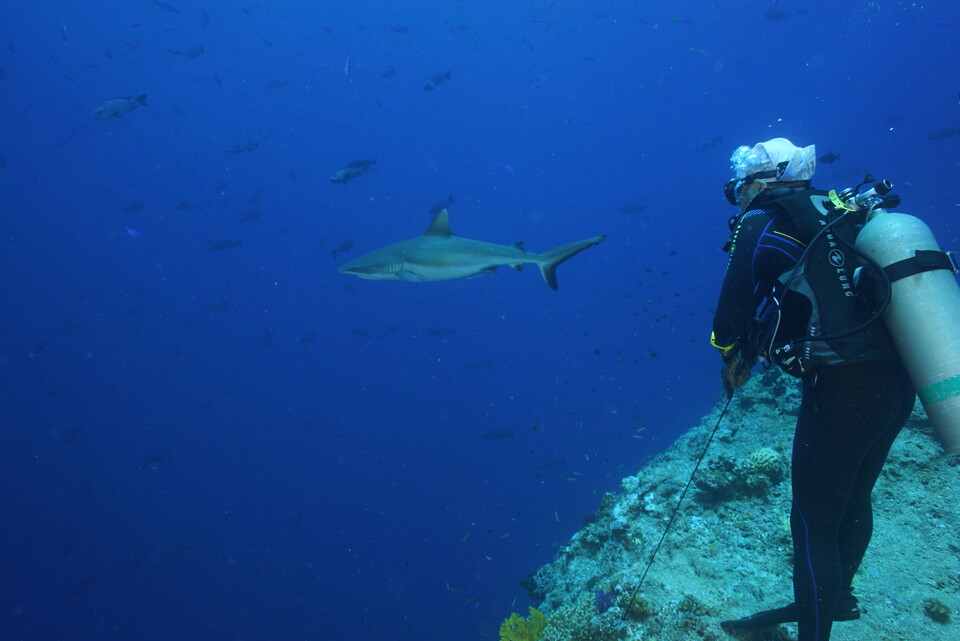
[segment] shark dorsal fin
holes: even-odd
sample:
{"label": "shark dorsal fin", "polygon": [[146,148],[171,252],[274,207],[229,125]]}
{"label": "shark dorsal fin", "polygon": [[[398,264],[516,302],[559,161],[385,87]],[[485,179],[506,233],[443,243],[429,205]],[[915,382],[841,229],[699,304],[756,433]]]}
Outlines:
{"label": "shark dorsal fin", "polygon": [[447,213],[446,209],[442,209],[435,216],[425,232],[424,235],[444,236],[451,236],[453,235],[450,229],[448,213]]}

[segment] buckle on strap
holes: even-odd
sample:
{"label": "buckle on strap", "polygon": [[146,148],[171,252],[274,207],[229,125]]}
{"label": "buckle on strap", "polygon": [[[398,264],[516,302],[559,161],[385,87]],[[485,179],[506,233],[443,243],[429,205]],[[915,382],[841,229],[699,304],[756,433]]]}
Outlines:
{"label": "buckle on strap", "polygon": [[952,265],[952,270],[955,275],[960,273],[960,255],[955,251],[946,251],[944,253],[949,260]]}

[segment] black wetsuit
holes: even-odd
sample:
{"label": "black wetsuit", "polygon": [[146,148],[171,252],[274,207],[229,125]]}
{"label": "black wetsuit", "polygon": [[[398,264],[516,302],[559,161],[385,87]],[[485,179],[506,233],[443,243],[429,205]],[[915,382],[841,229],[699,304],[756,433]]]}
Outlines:
{"label": "black wetsuit", "polygon": [[[916,394],[899,359],[843,363],[808,374],[803,381],[803,396],[795,434],[792,461],[793,499],[791,525],[794,547],[794,591],[799,629],[798,641],[827,641],[834,618],[854,618],[835,611],[841,595],[849,594],[852,580],[869,543],[873,529],[871,493],[892,444],[912,411]],[[793,267],[804,249],[786,212],[772,203],[763,208],[749,211],[739,219],[714,321],[714,341],[719,347],[733,346],[780,274]]]}

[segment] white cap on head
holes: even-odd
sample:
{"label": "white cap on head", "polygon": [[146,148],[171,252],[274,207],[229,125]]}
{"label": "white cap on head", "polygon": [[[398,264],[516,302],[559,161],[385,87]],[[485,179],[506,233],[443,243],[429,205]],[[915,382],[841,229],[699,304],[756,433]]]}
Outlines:
{"label": "white cap on head", "polygon": [[732,154],[731,163],[737,179],[751,178],[763,182],[800,181],[810,180],[815,172],[816,162],[815,145],[799,148],[786,138],[776,138],[760,143],[753,147],[741,146]]}

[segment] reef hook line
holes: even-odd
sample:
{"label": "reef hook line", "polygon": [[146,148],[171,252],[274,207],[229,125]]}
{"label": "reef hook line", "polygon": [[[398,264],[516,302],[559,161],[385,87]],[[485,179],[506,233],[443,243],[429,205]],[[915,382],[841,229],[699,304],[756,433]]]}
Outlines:
{"label": "reef hook line", "polygon": [[653,551],[641,577],[627,605],[623,610],[622,620],[626,618],[627,614],[637,595],[673,523],[686,494],[693,482],[699,468],[718,429],[733,399],[734,395],[730,394],[716,423],[678,500],[663,531],[661,538]]}

